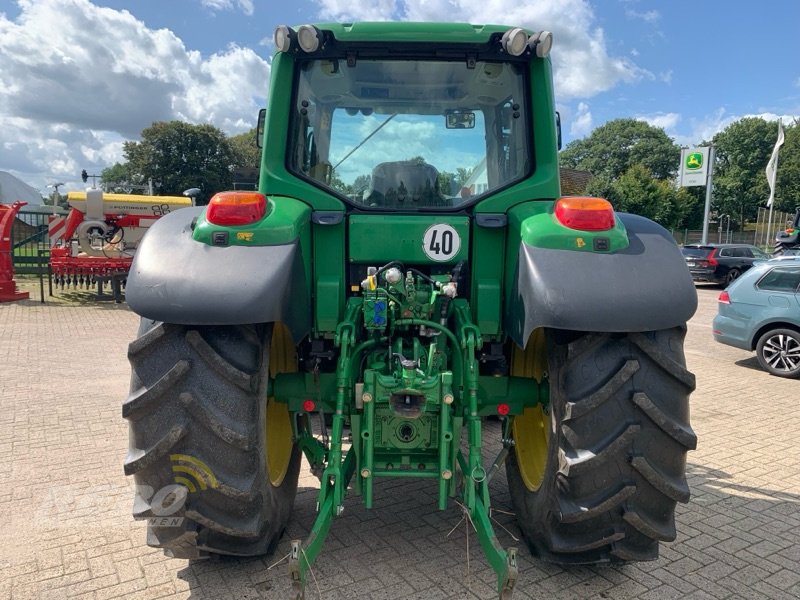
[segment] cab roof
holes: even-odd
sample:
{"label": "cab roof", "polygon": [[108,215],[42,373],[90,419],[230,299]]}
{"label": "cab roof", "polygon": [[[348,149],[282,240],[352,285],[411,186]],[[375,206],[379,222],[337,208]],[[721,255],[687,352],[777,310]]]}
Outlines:
{"label": "cab roof", "polygon": [[313,24],[321,30],[331,31],[336,39],[343,42],[436,42],[444,44],[462,43],[473,44],[486,43],[492,34],[501,34],[513,27],[508,25],[476,25],[465,23],[398,22],[381,22],[335,23]]}

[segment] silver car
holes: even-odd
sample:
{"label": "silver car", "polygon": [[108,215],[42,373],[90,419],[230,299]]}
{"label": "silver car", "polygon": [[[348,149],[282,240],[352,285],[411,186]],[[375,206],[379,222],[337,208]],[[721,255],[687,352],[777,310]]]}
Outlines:
{"label": "silver car", "polygon": [[755,351],[759,362],[764,369],[777,376],[795,378],[800,377],[800,257],[784,257],[779,259],[758,262],[720,294],[717,314],[713,322],[713,333],[715,341],[750,351]]}

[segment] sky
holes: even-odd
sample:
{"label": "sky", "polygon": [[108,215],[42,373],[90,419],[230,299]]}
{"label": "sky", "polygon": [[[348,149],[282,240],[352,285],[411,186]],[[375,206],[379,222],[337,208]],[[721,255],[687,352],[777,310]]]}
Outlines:
{"label": "sky", "polygon": [[637,118],[662,128],[680,145],[692,145],[708,139],[742,116],[756,116],[788,122],[800,117],[800,1],[762,0],[756,3],[739,0],[677,0],[667,3],[650,0],[377,0],[366,2],[341,0],[0,0],[0,171],[7,171],[46,194],[48,183],[65,183],[61,191],[82,189],[80,170],[95,174],[123,159],[123,141],[137,139],[140,131],[155,121],[178,119],[196,123],[212,123],[230,135],[249,130],[267,99],[273,32],[278,24],[365,20],[461,21],[476,23],[499,23],[553,32],[556,103],[561,115],[565,143],[589,135],[593,129],[615,118]]}

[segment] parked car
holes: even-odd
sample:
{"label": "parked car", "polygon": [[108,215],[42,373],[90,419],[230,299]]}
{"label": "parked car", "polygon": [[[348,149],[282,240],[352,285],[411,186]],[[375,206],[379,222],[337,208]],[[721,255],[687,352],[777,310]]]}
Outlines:
{"label": "parked car", "polygon": [[769,255],[753,245],[741,244],[691,244],[682,247],[682,253],[694,281],[703,281],[727,285],[751,267],[754,261],[769,259]]}
{"label": "parked car", "polygon": [[800,377],[800,257],[786,257],[757,263],[719,295],[718,315],[713,319],[713,334],[716,341],[739,348],[755,352],[759,362],[764,369],[777,376],[795,378]]}

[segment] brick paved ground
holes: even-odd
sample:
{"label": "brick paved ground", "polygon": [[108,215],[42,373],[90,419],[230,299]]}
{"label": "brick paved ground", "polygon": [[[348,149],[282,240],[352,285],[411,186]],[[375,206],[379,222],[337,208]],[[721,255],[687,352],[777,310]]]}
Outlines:
{"label": "brick paved ground", "polygon": [[[122,305],[43,305],[29,301],[0,305],[0,581],[0,599],[214,598],[284,598],[288,589],[285,563],[269,571],[266,567],[289,551],[285,539],[272,559],[230,559],[197,563],[168,559],[144,545],[144,526],[130,520],[131,490],[121,467],[127,444],[127,427],[119,412],[129,382],[125,348],[135,332],[137,319]],[[520,543],[520,577],[515,598],[800,598],[800,414],[797,382],[777,379],[759,370],[751,354],[715,344],[709,331],[719,289],[699,288],[701,308],[690,324],[686,347],[689,366],[697,374],[698,388],[692,399],[692,423],[699,437],[698,449],[689,456],[689,481],[694,495],[689,505],[678,507],[678,541],[663,548],[659,561],[619,567],[562,569],[537,562]],[[374,511],[364,511],[358,499],[349,499],[344,515],[334,523],[329,541],[314,568],[317,586],[312,581],[306,597],[391,599],[493,598],[494,578],[471,535],[469,575],[465,569],[466,543],[463,524],[449,538],[445,537],[460,518],[456,509],[438,513],[430,482],[379,481]],[[302,538],[313,520],[316,480],[305,471],[288,536]],[[492,482],[496,508],[511,510],[503,476]],[[508,531],[499,530],[502,543],[511,545],[517,532],[510,515],[495,514]]]}

